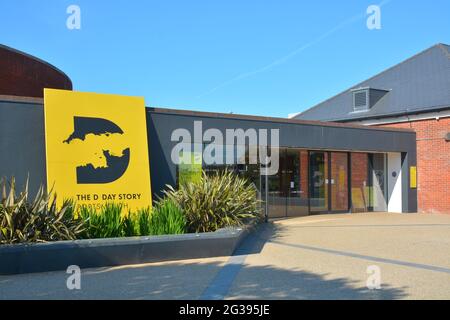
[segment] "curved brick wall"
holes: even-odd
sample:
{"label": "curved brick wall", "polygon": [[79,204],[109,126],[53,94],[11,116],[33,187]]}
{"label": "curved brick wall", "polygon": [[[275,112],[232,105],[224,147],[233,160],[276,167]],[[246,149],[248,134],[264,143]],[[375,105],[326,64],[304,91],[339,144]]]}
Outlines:
{"label": "curved brick wall", "polygon": [[48,88],[72,90],[72,83],[69,77],[61,71],[49,64],[37,58],[5,46],[0,45],[0,95],[7,95],[33,97],[43,97],[43,88]]}

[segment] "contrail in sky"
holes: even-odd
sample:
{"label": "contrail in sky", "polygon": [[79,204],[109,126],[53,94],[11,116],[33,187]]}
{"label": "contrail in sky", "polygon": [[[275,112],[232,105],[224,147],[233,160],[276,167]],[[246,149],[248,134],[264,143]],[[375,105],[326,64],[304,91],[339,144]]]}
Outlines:
{"label": "contrail in sky", "polygon": [[[241,80],[257,74],[265,72],[277,66],[285,63],[292,58],[312,46],[313,46],[346,26],[366,17],[366,12],[358,14],[342,22],[328,31],[318,37],[314,40],[303,45],[286,55],[280,58],[275,60],[269,64],[253,71],[242,73],[231,79],[222,83],[203,93],[196,97],[199,98],[210,94],[214,92],[219,89],[229,85],[239,80]],[[384,0],[377,6],[382,7],[393,0]]]}

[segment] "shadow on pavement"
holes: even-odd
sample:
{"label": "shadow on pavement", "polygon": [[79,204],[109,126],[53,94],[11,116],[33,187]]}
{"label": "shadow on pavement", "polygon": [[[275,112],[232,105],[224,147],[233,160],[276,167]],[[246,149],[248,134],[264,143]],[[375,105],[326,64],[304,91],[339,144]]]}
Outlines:
{"label": "shadow on pavement", "polygon": [[275,224],[270,222],[258,225],[255,230],[248,235],[242,242],[238,248],[234,252],[233,256],[255,254],[259,254],[262,250],[268,241],[273,241],[281,237],[287,228],[279,224]]}
{"label": "shadow on pavement", "polygon": [[[69,291],[66,287],[67,274],[61,273],[38,274],[15,276],[10,279],[0,278],[0,299],[175,299],[198,299],[218,272],[222,269],[223,265],[215,262],[203,263],[185,263],[179,262],[166,265],[151,265],[118,269],[105,269],[100,272],[88,271],[83,272],[81,290]],[[343,278],[333,279],[325,279],[326,275],[322,275],[301,271],[279,269],[271,266],[244,266],[241,272],[245,272],[245,277],[241,276],[238,281],[234,281],[230,291],[225,297],[229,299],[387,299],[399,299],[405,297],[404,289],[394,288],[384,285],[381,290],[369,290],[359,284]]]}
{"label": "shadow on pavement", "polygon": [[[327,274],[317,274],[301,270],[283,269],[272,266],[257,266],[245,264],[245,255],[260,253],[267,242],[282,238],[285,228],[278,224],[269,223],[259,226],[257,230],[248,236],[224,266],[224,258],[217,259],[168,262],[168,263],[84,270],[82,274],[81,290],[69,291],[66,286],[67,274],[63,272],[47,273],[0,277],[0,299],[195,299],[204,297],[207,290],[214,291],[221,274],[225,285],[218,284],[221,297],[232,299],[387,299],[400,299],[407,296],[404,288],[393,288],[384,283],[381,290],[370,290],[365,287],[365,283],[344,278],[327,278]],[[237,272],[227,274],[224,270],[232,264],[233,259],[237,259]]]}

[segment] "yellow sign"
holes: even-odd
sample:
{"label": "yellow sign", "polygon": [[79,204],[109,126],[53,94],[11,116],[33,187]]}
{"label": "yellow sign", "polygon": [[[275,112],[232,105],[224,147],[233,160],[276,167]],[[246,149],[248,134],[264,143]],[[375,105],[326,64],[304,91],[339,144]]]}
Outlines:
{"label": "yellow sign", "polygon": [[134,210],[151,205],[151,196],[145,104],[143,98],[59,90],[45,89],[44,96],[47,178],[48,189],[53,189],[57,195],[59,205],[65,199],[73,199],[80,205],[86,205],[99,208],[106,203],[122,203],[126,209]]}
{"label": "yellow sign", "polygon": [[410,169],[410,188],[417,188],[417,167],[415,166],[411,166]]}

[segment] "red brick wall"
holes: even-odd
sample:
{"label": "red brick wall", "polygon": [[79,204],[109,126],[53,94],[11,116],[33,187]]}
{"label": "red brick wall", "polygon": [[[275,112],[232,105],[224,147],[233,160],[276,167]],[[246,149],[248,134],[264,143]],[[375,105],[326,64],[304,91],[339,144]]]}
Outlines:
{"label": "red brick wall", "polygon": [[0,47],[0,95],[7,95],[33,97],[43,97],[43,88],[50,88],[72,90],[72,84],[70,79],[60,71],[49,65],[35,58],[6,47]]}
{"label": "red brick wall", "polygon": [[351,153],[351,181],[352,191],[352,212],[367,212],[369,204],[368,193],[368,153]]}
{"label": "red brick wall", "polygon": [[308,176],[309,156],[307,151],[302,150],[301,152],[300,150],[300,189],[302,192],[300,196],[303,199],[308,199],[309,195],[309,189],[308,184],[309,178]]}
{"label": "red brick wall", "polygon": [[415,130],[417,134],[417,159],[418,181],[418,204],[419,212],[432,213],[445,213],[450,214],[450,142],[446,142],[444,138],[446,133],[450,132],[450,118],[445,118],[438,120],[426,120],[403,123],[381,125],[385,127],[406,128],[410,128]]}

